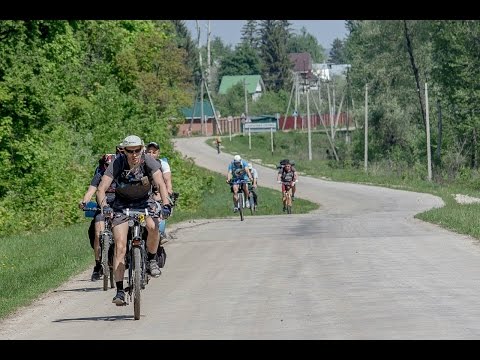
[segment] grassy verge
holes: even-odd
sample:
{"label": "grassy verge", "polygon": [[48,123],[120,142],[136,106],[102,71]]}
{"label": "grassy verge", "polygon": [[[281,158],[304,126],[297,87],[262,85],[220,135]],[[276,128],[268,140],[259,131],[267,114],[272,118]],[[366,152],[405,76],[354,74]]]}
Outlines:
{"label": "grassy verge", "polygon": [[[424,180],[425,175],[419,175],[419,169],[401,169],[397,167],[387,168],[387,166],[375,164],[369,164],[369,172],[365,173],[363,163],[355,168],[355,164],[338,164],[333,160],[327,159],[326,151],[329,147],[327,138],[324,134],[312,131],[312,161],[308,160],[308,138],[306,132],[291,132],[285,133],[279,132],[274,134],[274,153],[271,152],[270,133],[258,133],[251,136],[251,150],[249,146],[248,136],[236,136],[230,141],[228,136],[222,138],[223,151],[234,154],[239,153],[245,158],[273,167],[283,158],[293,159],[300,174],[337,181],[371,184],[386,187],[433,194],[442,198],[446,205],[442,208],[434,209],[417,214],[416,217],[425,221],[433,223],[455,232],[468,235],[480,239],[480,228],[479,224],[480,212],[480,204],[460,204],[455,201],[455,194],[463,194],[475,197],[480,197],[480,193],[477,184],[469,178],[441,184]],[[211,146],[211,142],[206,142]]]}
{"label": "grassy verge", "polygon": [[[60,229],[38,234],[0,238],[0,318],[4,317],[18,308],[29,304],[41,294],[57,287],[74,275],[88,268],[93,266],[93,253],[88,240],[87,231],[90,219],[86,219],[84,223],[74,225],[66,229]],[[167,221],[169,225],[190,219],[209,218],[222,218],[239,215],[233,213],[232,195],[223,175],[213,173],[202,168],[198,168],[198,175],[203,177],[212,176],[211,187],[205,191],[199,207],[194,209],[181,208],[181,193],[179,201],[180,204],[173,217]],[[257,215],[283,215],[280,191],[260,187],[257,192],[259,205]],[[299,199],[294,204],[294,213],[306,213],[317,208],[317,204],[305,200]],[[247,211],[245,222],[250,215]]]}

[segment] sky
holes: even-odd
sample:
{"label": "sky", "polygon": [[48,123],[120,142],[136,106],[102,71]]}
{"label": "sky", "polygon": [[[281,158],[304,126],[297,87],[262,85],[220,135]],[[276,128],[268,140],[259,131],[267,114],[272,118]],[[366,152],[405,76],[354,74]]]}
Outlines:
{"label": "sky", "polygon": [[[332,43],[335,38],[345,39],[347,35],[347,31],[345,27],[345,20],[289,20],[292,25],[292,30],[296,33],[300,33],[300,28],[305,27],[308,33],[317,38],[318,43],[326,49],[330,49]],[[231,44],[233,48],[240,41],[241,35],[241,29],[247,20],[210,20],[211,36],[211,40],[216,36],[221,38],[225,44]],[[201,29],[201,43],[205,45],[208,20],[198,20]],[[187,26],[191,33],[193,39],[197,38],[196,20],[185,20]]]}

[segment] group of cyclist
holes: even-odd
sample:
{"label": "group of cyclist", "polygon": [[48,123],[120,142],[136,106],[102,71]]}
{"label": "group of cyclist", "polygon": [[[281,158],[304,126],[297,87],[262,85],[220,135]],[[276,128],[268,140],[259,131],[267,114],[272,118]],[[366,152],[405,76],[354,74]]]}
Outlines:
{"label": "group of cyclist", "polygon": [[[82,210],[96,193],[96,202],[101,209],[96,212],[89,231],[92,235],[90,240],[93,248],[95,263],[91,277],[92,282],[98,280],[103,276],[100,255],[100,244],[99,235],[105,228],[105,214],[112,214],[112,229],[115,247],[113,261],[114,278],[117,292],[112,301],[118,306],[126,304],[123,283],[125,268],[125,258],[128,230],[128,217],[123,213],[123,209],[130,208],[147,208],[155,210],[161,214],[160,218],[153,216],[146,217],[147,242],[147,272],[153,277],[158,277],[161,273],[157,257],[163,250],[161,240],[165,238],[165,220],[172,214],[172,205],[177,194],[173,191],[170,165],[165,158],[159,160],[160,146],[155,142],[151,142],[145,146],[143,140],[135,135],[129,135],[116,148],[116,153],[102,155],[89,186],[79,205]],[[233,211],[237,212],[238,191],[241,186],[245,194],[246,207],[258,206],[258,196],[256,192],[258,179],[258,173],[252,164],[242,159],[240,155],[235,155],[233,159],[228,166],[226,180],[231,186],[233,205]],[[287,159],[278,170],[277,181],[282,183],[282,193],[286,182],[295,185],[298,178],[294,167]],[[253,194],[254,204],[249,204],[249,191]],[[293,195],[294,200],[295,186],[292,186]]]}
{"label": "group of cyclist", "polygon": [[174,194],[172,187],[171,170],[165,159],[158,159],[160,147],[156,142],[152,142],[145,146],[143,140],[135,135],[129,135],[117,147],[116,154],[105,154],[101,159],[88,189],[78,207],[83,208],[96,192],[96,202],[102,210],[95,213],[94,224],[95,231],[93,245],[95,260],[95,264],[91,278],[92,282],[100,279],[102,275],[102,268],[100,264],[100,253],[99,234],[104,228],[104,214],[113,214],[112,229],[115,247],[113,262],[114,275],[117,292],[112,302],[119,306],[126,304],[123,283],[125,268],[125,258],[128,230],[128,217],[123,213],[123,209],[130,208],[138,209],[147,208],[161,215],[162,220],[155,216],[146,216],[147,244],[147,272],[153,277],[158,277],[162,273],[158,264],[157,253],[161,250],[160,238],[166,234],[160,232],[160,223],[169,217],[172,212],[172,198]]}

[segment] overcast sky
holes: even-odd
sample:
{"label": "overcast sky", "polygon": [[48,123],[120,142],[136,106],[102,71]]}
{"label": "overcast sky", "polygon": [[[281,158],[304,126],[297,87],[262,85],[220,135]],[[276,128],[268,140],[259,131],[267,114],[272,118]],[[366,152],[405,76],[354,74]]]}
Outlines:
{"label": "overcast sky", "polygon": [[[317,38],[318,43],[326,49],[331,48],[332,41],[336,38],[344,39],[347,35],[344,20],[289,20],[295,33],[300,33],[300,28],[305,27],[308,33]],[[241,29],[247,20],[210,20],[211,34],[211,38],[217,36],[221,38],[225,44],[231,44],[233,48],[240,41],[241,35]],[[206,41],[206,36],[208,20],[199,20],[199,24],[201,28],[201,42],[203,45]],[[193,39],[197,38],[196,20],[185,20],[186,24],[192,35]]]}

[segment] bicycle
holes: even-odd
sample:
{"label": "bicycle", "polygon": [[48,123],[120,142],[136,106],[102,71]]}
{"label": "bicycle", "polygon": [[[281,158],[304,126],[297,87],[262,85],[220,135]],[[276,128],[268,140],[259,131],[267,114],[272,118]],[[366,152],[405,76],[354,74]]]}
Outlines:
{"label": "bicycle", "polygon": [[292,187],[296,185],[294,181],[281,181],[278,183],[282,183],[282,187],[283,191],[282,195],[283,211],[288,213],[286,214],[292,214]]}
{"label": "bicycle", "polygon": [[104,221],[105,225],[104,230],[100,232],[99,236],[101,249],[100,252],[100,259],[102,267],[103,277],[103,289],[105,292],[108,288],[108,283],[110,279],[110,288],[115,288],[115,284],[113,272],[113,266],[114,244],[112,229],[113,212],[103,213],[103,209],[98,207],[95,202],[89,202],[83,209],[86,213],[86,217],[94,217],[97,211],[101,211],[104,216]]}
{"label": "bicycle", "polygon": [[128,294],[131,303],[133,295],[134,311],[134,320],[140,320],[141,298],[141,292],[149,281],[149,276],[146,271],[147,257],[146,241],[144,237],[147,216],[159,216],[159,210],[152,214],[148,208],[144,209],[131,209],[127,208],[122,211],[128,218],[128,222],[129,230],[127,238],[127,245],[125,259],[126,268],[128,268],[128,284],[124,291]]}
{"label": "bicycle", "polygon": [[237,198],[236,207],[240,216],[240,220],[243,221],[244,219],[244,210],[246,206],[245,196],[244,193],[243,188],[243,184],[248,184],[248,181],[242,179],[238,179],[236,180],[232,180],[228,182],[230,186],[233,185],[239,185],[239,188],[237,194]]}

